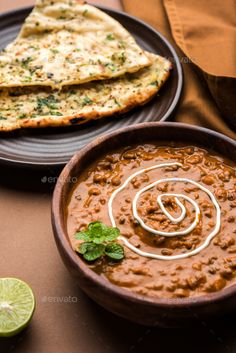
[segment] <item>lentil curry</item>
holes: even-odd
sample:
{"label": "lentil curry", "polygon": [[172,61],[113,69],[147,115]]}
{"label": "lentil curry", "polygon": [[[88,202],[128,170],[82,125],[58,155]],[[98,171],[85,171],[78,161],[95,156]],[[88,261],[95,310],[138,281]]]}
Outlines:
{"label": "lentil curry", "polygon": [[75,250],[79,242],[74,238],[75,232],[85,230],[90,222],[100,221],[108,225],[118,226],[122,235],[117,239],[125,248],[125,257],[120,263],[103,258],[87,265],[93,270],[116,285],[145,296],[160,298],[194,297],[218,291],[236,282],[236,169],[233,163],[197,147],[187,146],[181,147],[177,145],[159,146],[155,144],[144,144],[146,145],[129,147],[109,153],[96,161],[81,174],[71,196],[68,208],[67,228],[72,246]]}

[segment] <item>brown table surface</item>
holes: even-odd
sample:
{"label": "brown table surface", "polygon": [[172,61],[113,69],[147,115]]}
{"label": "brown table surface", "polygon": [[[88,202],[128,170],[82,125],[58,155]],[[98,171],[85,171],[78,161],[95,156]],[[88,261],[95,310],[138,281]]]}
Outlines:
{"label": "brown table surface", "polygon": [[[1,166],[0,171],[0,277],[17,277],[23,279],[31,285],[35,293],[37,301],[37,307],[32,323],[24,333],[12,339],[0,339],[0,353],[12,352],[21,353],[97,353],[153,352],[164,353],[169,352],[193,353],[206,352],[211,353],[236,352],[236,322],[235,318],[220,319],[212,324],[198,322],[197,329],[173,329],[147,328],[130,323],[107,312],[94,303],[83,294],[68,273],[59,256],[55,245],[51,228],[50,215],[50,206],[53,184],[40,182],[43,176],[51,176],[49,172],[38,173],[10,170]],[[33,0],[0,0],[0,12],[31,4]],[[112,7],[121,8],[119,0],[104,0],[99,3]]]}

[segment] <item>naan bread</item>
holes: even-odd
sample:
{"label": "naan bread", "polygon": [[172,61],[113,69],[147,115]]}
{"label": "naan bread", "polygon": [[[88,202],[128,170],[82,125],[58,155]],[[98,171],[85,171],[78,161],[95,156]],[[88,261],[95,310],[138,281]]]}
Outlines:
{"label": "naan bread", "polygon": [[134,39],[122,25],[106,14],[95,7],[79,3],[75,0],[37,0],[35,8],[26,20],[17,39],[6,47],[0,55],[0,87],[16,87],[37,85],[50,86],[55,89],[64,86],[84,83],[90,81],[117,77],[127,72],[135,72],[144,67],[150,65],[150,61],[143,51],[137,44]]}
{"label": "naan bread", "polygon": [[9,131],[21,128],[71,125],[76,124],[82,124],[88,121],[98,119],[112,114],[125,112],[138,105],[142,105],[151,99],[158,91],[167,78],[172,64],[166,59],[157,55],[146,53],[153,64],[149,67],[141,69],[139,72],[125,75],[116,79],[92,82],[81,85],[65,87],[59,91],[53,91],[49,88],[41,87],[35,87],[8,89],[5,88],[0,91],[0,131]]}

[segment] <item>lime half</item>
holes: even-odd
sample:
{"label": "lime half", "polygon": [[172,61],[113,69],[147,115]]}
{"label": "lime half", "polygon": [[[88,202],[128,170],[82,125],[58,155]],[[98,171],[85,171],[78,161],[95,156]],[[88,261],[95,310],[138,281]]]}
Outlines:
{"label": "lime half", "polygon": [[30,287],[24,282],[18,279],[12,278],[0,278],[0,337],[9,337],[17,334],[26,327],[29,323],[32,317],[35,307],[35,300],[34,295]]}

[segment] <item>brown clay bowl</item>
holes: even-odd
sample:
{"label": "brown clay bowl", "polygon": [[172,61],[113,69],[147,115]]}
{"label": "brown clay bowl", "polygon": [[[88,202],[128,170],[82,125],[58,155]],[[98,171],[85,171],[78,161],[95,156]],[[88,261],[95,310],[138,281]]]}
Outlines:
{"label": "brown clay bowl", "polygon": [[55,238],[59,252],[65,265],[77,280],[81,288],[89,297],[108,310],[122,317],[138,323],[148,325],[175,326],[189,325],[199,320],[206,320],[211,319],[220,314],[228,313],[236,308],[236,284],[214,293],[195,298],[173,299],[153,299],[138,295],[112,284],[92,271],[80,257],[73,251],[69,242],[66,227],[66,209],[73,186],[73,178],[78,177],[83,169],[100,156],[111,149],[138,143],[154,141],[176,141],[204,147],[208,150],[212,150],[236,162],[236,141],[216,132],[203,128],[177,123],[145,123],[132,126],[98,138],[77,153],[66,166],[59,177],[53,196],[52,209],[52,221]]}

